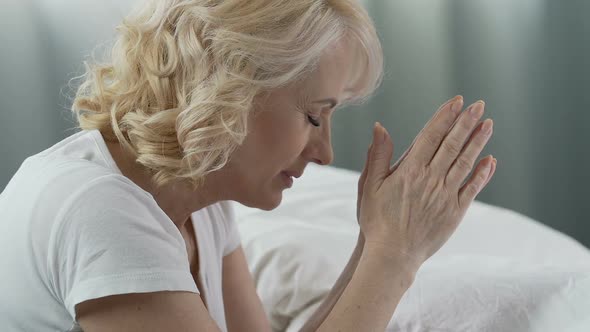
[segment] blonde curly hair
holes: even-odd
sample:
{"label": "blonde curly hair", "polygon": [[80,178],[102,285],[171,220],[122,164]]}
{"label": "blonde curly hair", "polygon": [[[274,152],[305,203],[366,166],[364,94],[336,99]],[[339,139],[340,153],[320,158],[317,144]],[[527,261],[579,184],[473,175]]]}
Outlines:
{"label": "blonde curly hair", "polygon": [[255,95],[299,80],[312,70],[327,47],[345,36],[356,42],[355,52],[360,54],[355,84],[359,88],[351,102],[361,102],[373,93],[382,80],[383,59],[381,46],[372,21],[362,6],[354,0],[151,0],[142,2],[117,28],[118,35],[112,48],[110,63],[85,62],[86,70],[73,102],[72,111],[76,114],[80,129],[98,129],[107,141],[118,141],[136,157],[136,161],[151,171],[155,185],[163,185],[173,180],[186,179],[198,187],[206,174],[220,169],[227,163],[232,153],[243,141],[247,133],[247,121]]}

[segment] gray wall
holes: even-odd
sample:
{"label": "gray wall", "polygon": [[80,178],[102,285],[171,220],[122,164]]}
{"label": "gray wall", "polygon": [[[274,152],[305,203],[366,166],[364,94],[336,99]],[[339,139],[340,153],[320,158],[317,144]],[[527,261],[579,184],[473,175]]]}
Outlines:
{"label": "gray wall", "polygon": [[365,106],[347,110],[337,116],[334,126],[336,165],[361,170],[364,160],[364,151],[369,143],[371,127],[374,121],[381,121],[390,131],[395,143],[395,160],[402,154],[439,105],[456,94],[462,94],[468,104],[482,98],[486,103],[486,116],[494,119],[494,136],[481,156],[492,154],[498,159],[498,168],[494,179],[480,196],[478,200],[515,210],[573,236],[585,245],[590,247],[590,205],[586,201],[590,185],[590,100],[589,65],[590,29],[587,18],[590,13],[590,2],[581,0],[567,1],[533,0],[455,0],[387,1],[366,1],[385,45],[388,77],[377,96]]}
{"label": "gray wall", "polygon": [[97,45],[108,43],[114,35],[114,28],[131,6],[132,1],[103,0],[99,1],[87,0],[0,0],[0,92],[0,191],[4,187],[24,159],[28,156],[44,149],[61,139],[73,133],[76,125],[70,111],[68,80],[82,73],[84,57]]}
{"label": "gray wall", "polygon": [[[389,129],[395,143],[395,159],[400,156],[441,103],[457,94],[462,94],[468,104],[482,98],[486,101],[487,116],[494,119],[495,134],[482,156],[491,153],[498,159],[498,169],[494,179],[478,200],[515,210],[573,236],[590,247],[590,204],[585,203],[590,185],[590,150],[589,63],[589,26],[585,19],[590,13],[590,2],[579,0],[560,1],[542,0],[420,0],[365,0],[376,23],[386,51],[386,79],[378,94],[366,105],[336,112],[333,130],[336,166],[358,170],[362,168],[373,122],[380,121]],[[112,29],[129,7],[130,1],[52,0],[1,0],[0,64],[0,189],[4,186],[26,156],[37,152],[71,133],[74,125],[68,111],[67,80],[80,72],[82,59],[94,45],[107,41],[113,34]]]}

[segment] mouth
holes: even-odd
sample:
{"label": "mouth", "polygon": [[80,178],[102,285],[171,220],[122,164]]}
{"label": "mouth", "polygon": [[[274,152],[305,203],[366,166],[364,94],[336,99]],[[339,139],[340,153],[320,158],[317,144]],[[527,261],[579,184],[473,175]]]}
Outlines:
{"label": "mouth", "polygon": [[294,180],[293,181],[293,176],[285,172],[281,172],[281,177],[287,188],[291,188],[293,184]]}

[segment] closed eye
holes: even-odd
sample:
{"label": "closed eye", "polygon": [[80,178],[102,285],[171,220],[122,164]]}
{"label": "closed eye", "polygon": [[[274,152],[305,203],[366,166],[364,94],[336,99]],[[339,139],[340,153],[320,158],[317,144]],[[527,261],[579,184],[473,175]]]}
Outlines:
{"label": "closed eye", "polygon": [[320,127],[321,123],[320,124],[320,119],[312,116],[313,115],[308,114],[307,116],[308,120],[312,125],[316,127]]}

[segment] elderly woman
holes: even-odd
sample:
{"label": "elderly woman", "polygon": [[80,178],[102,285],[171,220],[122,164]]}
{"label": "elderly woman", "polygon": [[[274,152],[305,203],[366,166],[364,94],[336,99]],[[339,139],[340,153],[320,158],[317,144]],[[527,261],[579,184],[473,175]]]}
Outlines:
{"label": "elderly woman", "polygon": [[[4,269],[0,277],[0,324],[5,331],[271,331],[248,269],[228,200],[267,210],[279,206],[284,191],[303,173],[307,163],[330,164],[333,158],[330,137],[331,116],[337,107],[366,99],[377,88],[382,76],[382,50],[373,25],[365,10],[354,0],[154,0],[145,2],[121,23],[110,62],[89,64],[73,105],[82,130],[44,151],[25,160],[0,197],[0,239],[5,249],[0,257]],[[459,95],[443,105],[396,164],[390,168],[394,145],[383,126],[376,124],[365,168],[359,180],[358,219],[360,230],[356,248],[332,291],[304,328],[308,331],[383,331],[420,266],[446,242],[461,221],[472,201],[492,177],[497,162],[490,155],[474,165],[492,133],[492,120],[481,121],[484,102],[475,103],[462,113],[463,99]]]}

